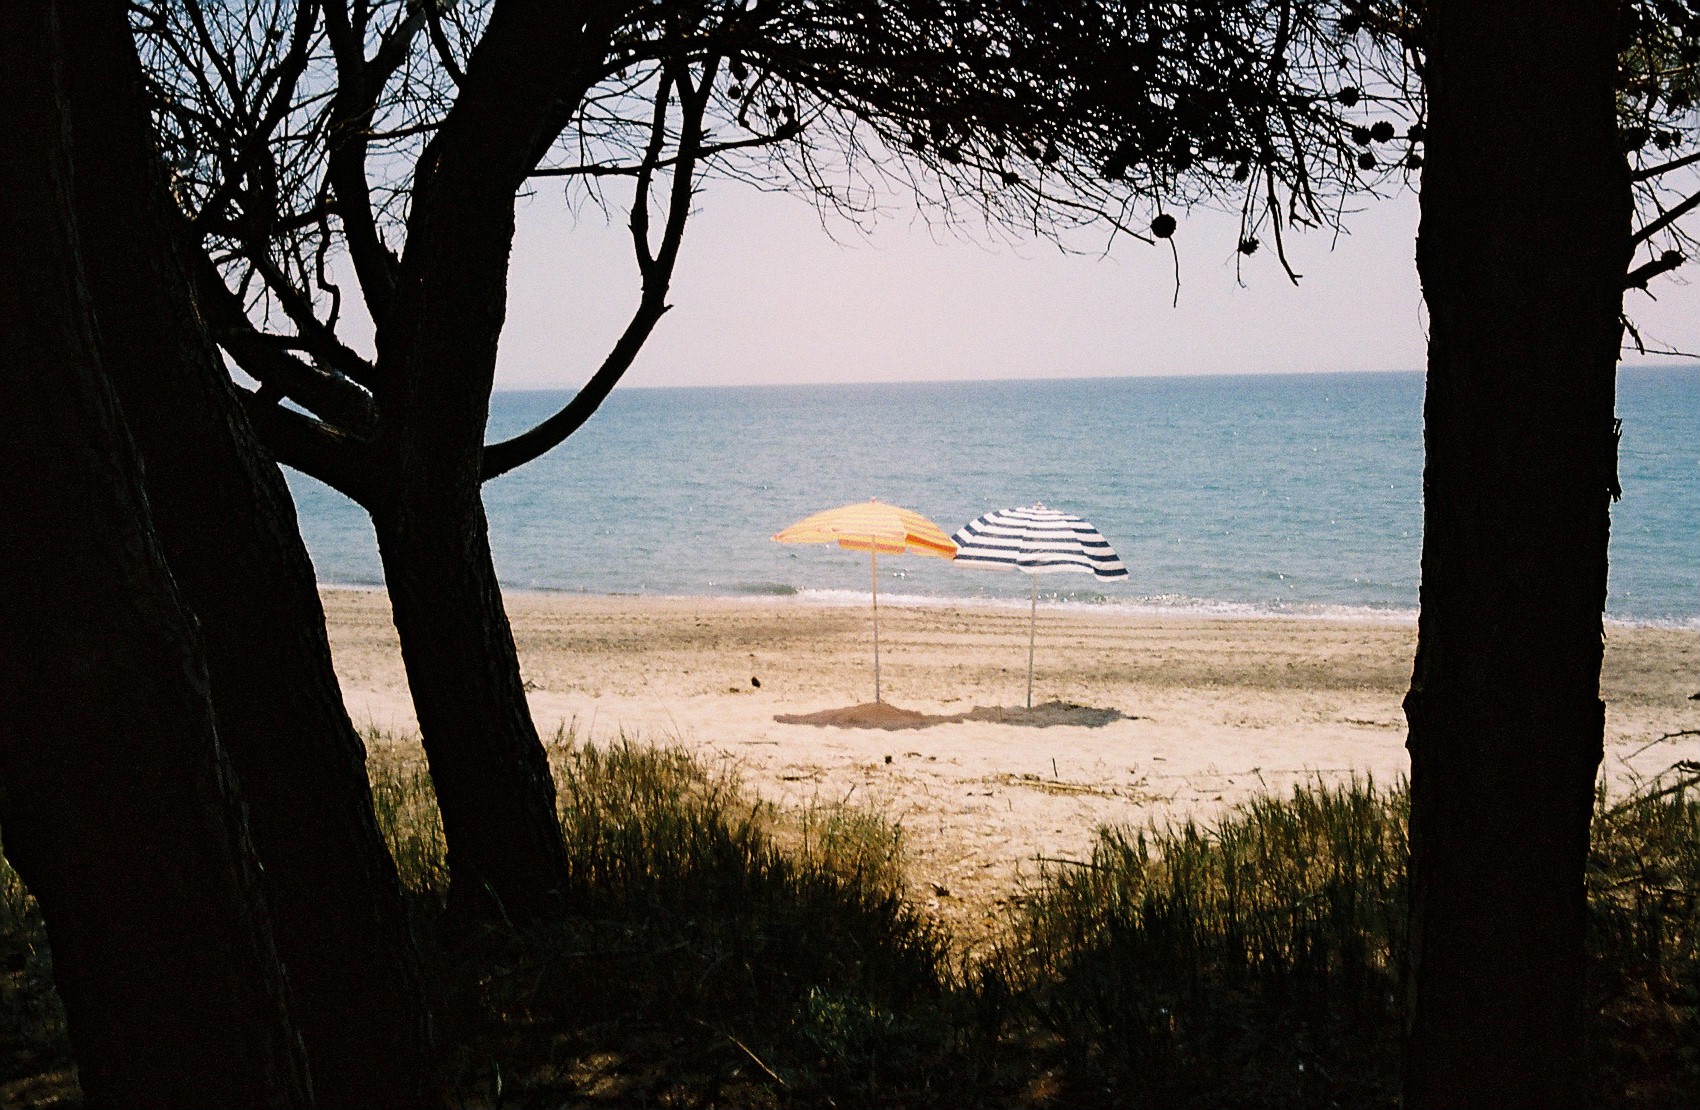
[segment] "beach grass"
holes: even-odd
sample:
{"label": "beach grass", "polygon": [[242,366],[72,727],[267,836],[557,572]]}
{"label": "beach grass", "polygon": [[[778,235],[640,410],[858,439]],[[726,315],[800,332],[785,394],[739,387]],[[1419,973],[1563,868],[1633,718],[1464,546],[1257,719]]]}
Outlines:
{"label": "beach grass", "polygon": [[[1258,795],[1213,823],[1103,830],[1084,865],[1050,867],[1014,922],[1011,936],[981,968],[984,998],[1001,998],[1019,1020],[1050,1035],[1053,1081],[1069,1096],[1128,1106],[1396,1106],[1404,933],[1407,788],[1356,781],[1299,785],[1288,796]],[[1596,1107],[1690,1106],[1700,1085],[1700,791],[1694,765],[1679,765],[1621,799],[1599,790],[1589,869],[1588,1035],[1591,1086],[1585,1104]]]}
{"label": "beach grass", "polygon": [[1591,1106],[1692,1106],[1700,1104],[1700,763],[1683,760],[1620,799],[1599,791],[1587,879],[1589,898],[1589,1049],[1593,1084]]}
{"label": "beach grass", "polygon": [[[908,895],[901,831],[877,811],[841,805],[786,811],[754,798],[729,767],[713,767],[679,750],[624,742],[593,746],[561,733],[550,745],[569,856],[561,916],[544,927],[465,926],[447,913],[444,846],[428,776],[411,746],[372,736],[373,799],[405,884],[437,1006],[445,1083],[458,1105],[877,1106],[1391,1106],[1397,1104],[1398,973],[1403,954],[1405,789],[1364,780],[1307,784],[1227,809],[1213,822],[1100,830],[1088,860],[1048,866],[1025,891],[991,951],[965,958]],[[1680,766],[1624,797],[1599,796],[1588,880],[1591,1106],[1644,1108],[1688,1105],[1700,1084],[1700,768]],[[75,1095],[39,914],[10,869],[0,865],[0,1081],[9,1100],[56,1104]]]}
{"label": "beach grass", "polygon": [[954,1039],[951,959],[945,936],[921,917],[905,896],[901,839],[893,825],[870,811],[835,805],[786,812],[752,798],[729,769],[708,767],[679,750],[626,743],[583,746],[564,733],[549,744],[568,854],[560,919],[541,927],[490,926],[468,936],[447,915],[443,848],[429,784],[416,762],[374,761],[372,774],[378,810],[415,909],[442,1012],[454,1022],[450,1085],[469,1101],[540,1103],[587,1099],[606,1104],[748,1105],[818,1104],[821,1097],[869,1101],[896,1084],[918,1105],[939,1096],[933,1065],[951,1054]]}
{"label": "beach grass", "polygon": [[8,862],[0,858],[0,1090],[50,1102],[74,1096],[77,1092],[63,1008],[53,986],[51,958],[39,909]]}
{"label": "beach grass", "polygon": [[1209,827],[1190,820],[1173,826],[1101,829],[1087,862],[1049,868],[1014,922],[1013,933],[983,968],[990,987],[1035,1028],[1052,1034],[1059,1079],[1069,1094],[1114,1093],[1116,1104],[1147,1106],[1396,1105],[1397,1002],[1403,935],[1405,793],[1366,781],[1298,786],[1286,798],[1268,793],[1234,808]]}

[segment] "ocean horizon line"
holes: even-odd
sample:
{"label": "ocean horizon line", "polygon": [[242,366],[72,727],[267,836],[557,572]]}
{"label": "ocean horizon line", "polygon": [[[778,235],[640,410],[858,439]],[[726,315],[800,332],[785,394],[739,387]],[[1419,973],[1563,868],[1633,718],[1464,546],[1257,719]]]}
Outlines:
{"label": "ocean horizon line", "polygon": [[[871,386],[987,385],[1147,381],[1154,382],[1175,382],[1196,380],[1219,381],[1235,379],[1388,377],[1426,374],[1426,368],[1387,369],[1275,370],[1253,371],[1237,370],[1167,371],[1155,373],[1107,374],[1012,375],[984,377],[941,377],[842,379],[776,382],[713,382],[682,384],[620,383],[619,391],[634,391],[845,388]],[[1700,359],[1673,359],[1669,361],[1640,361],[1620,363],[1618,371],[1700,371]],[[565,385],[497,385],[495,394],[575,393],[584,383]]]}

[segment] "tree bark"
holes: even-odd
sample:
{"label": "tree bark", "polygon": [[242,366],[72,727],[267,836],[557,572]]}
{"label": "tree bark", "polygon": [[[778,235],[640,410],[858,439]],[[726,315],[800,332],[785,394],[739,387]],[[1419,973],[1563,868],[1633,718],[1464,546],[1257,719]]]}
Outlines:
{"label": "tree bark", "polygon": [[331,662],[322,609],[283,476],[255,439],[197,311],[149,125],[140,69],[121,0],[89,0],[66,11],[64,26],[75,171],[79,176],[74,201],[104,365],[142,459],[153,523],[184,602],[200,621],[221,741],[242,784],[251,838],[264,868],[279,952],[289,972],[294,1018],[307,1047],[318,1106],[421,1106],[430,1069],[430,1040],[420,968],[393,862],[376,824],[360,739],[348,718]]}
{"label": "tree bark", "polygon": [[558,906],[558,888],[565,869],[565,849],[555,808],[556,794],[547,758],[529,713],[514,644],[497,583],[481,504],[431,506],[413,499],[406,510],[374,515],[389,596],[444,828],[453,903],[457,913],[522,920],[539,918]]}
{"label": "tree bark", "polygon": [[0,545],[0,573],[11,586],[0,615],[6,662],[0,673],[0,817],[7,854],[41,905],[88,1106],[288,1106],[309,1104],[309,1089],[232,776],[219,746],[205,665],[193,619],[182,606],[149,520],[137,460],[101,367],[77,250],[56,7],[47,0],[20,0],[0,7],[0,196],[0,238],[7,246],[0,268],[0,367],[9,425],[0,442],[0,494],[6,542]]}
{"label": "tree bark", "polygon": [[535,916],[553,907],[566,860],[548,762],[532,721],[491,555],[481,496],[482,445],[503,322],[516,193],[600,72],[619,5],[592,4],[570,11],[542,0],[517,0],[499,6],[470,62],[454,108],[420,158],[411,199],[406,249],[377,323],[377,390],[383,425],[375,445],[382,477],[371,505],[393,613],[447,838],[452,900],[463,910],[497,909],[511,918]]}
{"label": "tree bark", "polygon": [[1430,322],[1426,423],[1425,520],[1418,652],[1406,705],[1412,766],[1410,934],[1405,1089],[1407,1107],[1568,1105],[1583,1097],[1584,875],[1594,783],[1604,740],[1599,690],[1610,500],[1616,488],[1615,371],[1619,348],[1622,276],[1631,255],[1629,172],[1618,146],[1614,105],[1616,5],[1437,0],[1428,7],[1428,120],[1417,255]]}

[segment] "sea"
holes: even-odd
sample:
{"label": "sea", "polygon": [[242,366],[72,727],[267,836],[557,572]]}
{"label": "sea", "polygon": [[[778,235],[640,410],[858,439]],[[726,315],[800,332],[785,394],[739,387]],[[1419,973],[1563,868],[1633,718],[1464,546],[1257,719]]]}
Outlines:
{"label": "sea", "polygon": [[[869,556],[828,545],[780,545],[769,536],[811,512],[873,497],[920,511],[949,532],[989,510],[1039,503],[1090,519],[1129,566],[1129,577],[1104,584],[1084,574],[1040,577],[1042,604],[1098,606],[1140,613],[1413,620],[1417,604],[1421,536],[1423,376],[1415,371],[921,383],[618,389],[583,429],[549,455],[485,485],[498,576],[509,589],[607,595],[714,596],[867,604]],[[1624,367],[1619,377],[1622,500],[1613,508],[1607,616],[1617,622],[1700,628],[1700,367]],[[291,473],[302,528],[321,583],[376,586],[383,578],[370,525],[361,509],[315,481]],[[1030,579],[1019,572],[962,568],[934,557],[882,557],[878,569],[882,604],[949,600],[976,605],[1027,605]],[[513,391],[493,395],[488,438],[498,440],[530,426],[567,402],[568,391]]]}

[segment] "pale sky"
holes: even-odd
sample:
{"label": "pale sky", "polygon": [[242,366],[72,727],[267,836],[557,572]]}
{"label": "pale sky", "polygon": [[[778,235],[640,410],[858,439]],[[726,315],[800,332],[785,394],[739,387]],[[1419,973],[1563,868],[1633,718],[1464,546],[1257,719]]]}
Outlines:
{"label": "pale sky", "polygon": [[[1268,244],[1245,264],[1243,288],[1234,281],[1235,219],[1215,212],[1180,213],[1180,306],[1171,308],[1173,262],[1168,248],[1122,238],[1108,254],[1064,255],[1051,243],[1032,238],[1012,244],[944,233],[901,211],[882,219],[870,236],[840,221],[827,233],[810,204],[791,196],[759,193],[735,182],[709,182],[688,226],[667,313],[622,385],[641,386],[1422,369],[1425,324],[1414,263],[1416,198],[1405,194],[1346,217],[1350,234],[1309,233],[1289,240],[1289,255],[1304,278],[1296,288],[1283,275]],[[612,225],[596,210],[571,215],[555,187],[522,202],[497,388],[573,388],[597,365],[637,302],[637,276],[621,212]],[[1633,290],[1628,303],[1646,335],[1691,351],[1700,348],[1700,285],[1663,281],[1658,303]]]}

